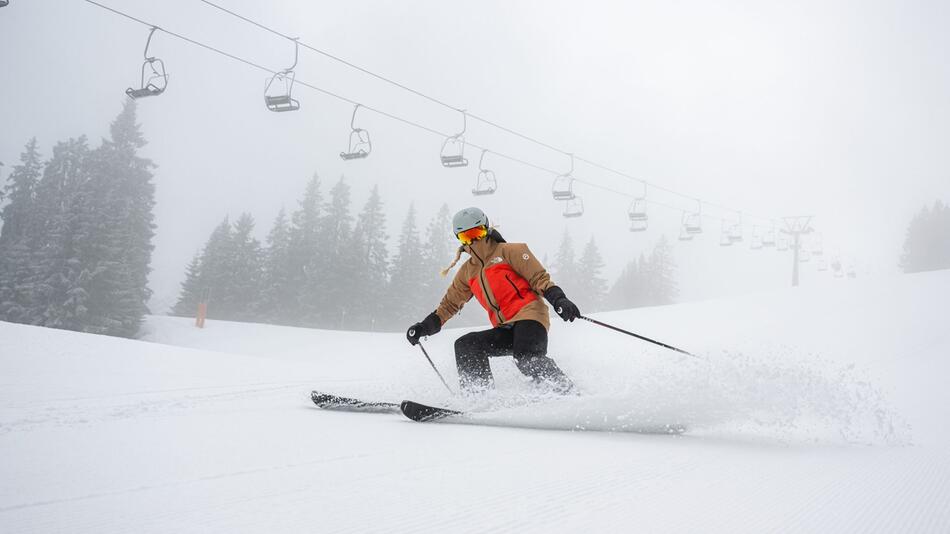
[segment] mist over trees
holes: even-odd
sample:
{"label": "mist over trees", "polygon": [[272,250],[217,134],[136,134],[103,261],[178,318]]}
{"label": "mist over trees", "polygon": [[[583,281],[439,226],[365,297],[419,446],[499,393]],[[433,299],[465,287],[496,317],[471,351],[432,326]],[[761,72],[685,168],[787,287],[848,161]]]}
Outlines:
{"label": "mist over trees", "polygon": [[[359,213],[352,216],[350,188],[342,176],[324,196],[319,178],[316,174],[308,183],[295,211],[289,216],[283,208],[274,221],[262,246],[252,236],[254,221],[250,214],[242,214],[234,224],[227,217],[213,230],[205,246],[187,265],[179,299],[172,311],[173,315],[193,316],[200,301],[208,302],[208,317],[214,319],[267,322],[295,326],[341,329],[398,331],[434,310],[450,281],[437,273],[452,260],[457,244],[449,232],[452,211],[445,204],[422,226],[416,206],[410,203],[395,235],[390,234],[382,200],[375,186]],[[553,278],[586,313],[614,307],[631,307],[671,303],[676,296],[675,267],[669,242],[661,237],[650,254],[629,265],[612,289],[603,275],[605,265],[595,240],[591,237],[577,258],[570,233],[566,232],[550,267]],[[483,312],[469,310],[453,321],[456,326],[485,324]],[[391,256],[389,243],[396,245]]]}
{"label": "mist over trees", "polygon": [[907,230],[902,253],[899,260],[899,267],[906,273],[910,273],[950,268],[950,207],[939,200],[934,203],[933,208],[925,206],[914,216],[909,225]]}
{"label": "mist over trees", "polygon": [[93,150],[84,137],[59,142],[53,148],[51,158],[43,162],[36,139],[30,139],[8,177],[3,191],[8,202],[0,212],[3,224],[0,234],[0,320],[102,334],[131,337],[136,334],[147,310],[146,303],[151,294],[147,282],[152,251],[154,192],[152,181],[154,164],[136,154],[146,143],[137,125],[135,104],[128,101],[110,127],[110,137]]}
{"label": "mist over trees", "polygon": [[[390,236],[382,200],[375,186],[358,214],[352,215],[350,188],[342,176],[333,186],[325,199],[319,177],[315,175],[308,183],[302,198],[289,218],[285,210],[281,210],[261,246],[252,236],[254,222],[250,214],[244,214],[233,224],[226,217],[212,233],[203,249],[188,266],[178,301],[172,311],[175,315],[192,316],[202,298],[208,303],[208,317],[229,320],[251,320],[297,326],[370,330],[399,330],[411,322],[408,318],[423,317],[435,308],[446,283],[438,274],[440,264],[451,259],[454,243],[448,231],[449,207],[444,205],[429,223],[425,234],[420,234],[415,207],[410,205],[397,236]],[[394,256],[390,258],[389,243],[394,238],[398,244]]]}
{"label": "mist over trees", "polygon": [[661,235],[649,255],[641,254],[637,260],[628,262],[611,289],[607,297],[606,309],[620,309],[671,304],[679,294],[675,276],[676,268],[671,244],[665,235]]}

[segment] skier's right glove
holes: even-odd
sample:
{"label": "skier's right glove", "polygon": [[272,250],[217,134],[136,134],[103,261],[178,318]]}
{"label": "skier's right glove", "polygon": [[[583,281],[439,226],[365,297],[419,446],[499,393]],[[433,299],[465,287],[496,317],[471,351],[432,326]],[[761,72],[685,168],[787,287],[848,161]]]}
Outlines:
{"label": "skier's right glove", "polygon": [[418,344],[421,337],[433,335],[440,331],[442,325],[441,320],[435,312],[431,312],[422,322],[414,323],[407,331],[406,337],[410,344],[414,345]]}
{"label": "skier's right glove", "polygon": [[555,312],[565,321],[573,321],[582,315],[577,306],[566,297],[562,289],[557,286],[553,286],[544,291],[544,296],[551,304],[554,308]]}

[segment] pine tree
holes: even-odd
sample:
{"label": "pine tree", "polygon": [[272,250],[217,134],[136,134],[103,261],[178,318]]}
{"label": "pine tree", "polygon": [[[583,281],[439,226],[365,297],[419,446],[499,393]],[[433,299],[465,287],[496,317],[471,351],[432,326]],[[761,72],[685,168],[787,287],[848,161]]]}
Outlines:
{"label": "pine tree", "polygon": [[28,314],[32,304],[31,277],[32,243],[28,231],[31,225],[30,220],[33,215],[37,185],[42,172],[41,158],[38,149],[37,142],[35,138],[29,141],[20,157],[21,164],[13,167],[12,171],[8,176],[6,186],[0,190],[0,197],[4,196],[10,201],[0,212],[3,225],[0,229],[0,320],[19,322],[28,322]]}
{"label": "pine tree", "polygon": [[264,320],[280,324],[293,324],[294,317],[290,313],[294,306],[296,291],[292,284],[292,278],[290,268],[291,239],[290,230],[285,211],[282,207],[266,239],[266,249],[264,255],[264,269],[262,286],[261,313]]}
{"label": "pine tree", "polygon": [[177,316],[188,317],[194,316],[197,312],[197,307],[202,298],[200,253],[195,255],[186,270],[185,280],[181,283],[181,291],[177,302],[172,309],[172,314]]}
{"label": "pine tree", "polygon": [[359,255],[354,261],[355,278],[352,290],[352,297],[356,306],[353,312],[354,318],[348,323],[358,328],[375,330],[378,325],[383,325],[385,295],[389,292],[388,279],[389,259],[387,246],[389,237],[386,231],[386,220],[378,190],[378,186],[374,186],[358,218],[353,234],[353,239],[350,245]]}
{"label": "pine tree", "polygon": [[424,285],[422,254],[418,239],[418,233],[416,223],[416,210],[411,203],[403,223],[398,241],[398,248],[393,263],[388,306],[388,325],[393,328],[398,328],[409,318],[419,317],[418,321],[432,310],[427,310],[431,303],[422,302],[420,290]]}
{"label": "pine tree", "polygon": [[950,207],[937,200],[931,209],[925,206],[914,217],[908,227],[899,264],[903,272],[910,273],[950,268]]}
{"label": "pine tree", "polygon": [[640,272],[644,275],[645,281],[646,305],[655,306],[673,303],[678,293],[678,289],[675,277],[676,268],[672,253],[672,248],[664,233],[659,238],[645,264],[640,266]]}
{"label": "pine tree", "polygon": [[110,126],[110,137],[86,159],[87,179],[69,201],[68,217],[71,227],[76,229],[75,245],[80,273],[70,294],[69,306],[84,311],[82,331],[129,337],[136,335],[147,311],[147,302],[152,294],[147,285],[155,226],[153,222],[154,186],[151,182],[154,164],[136,154],[146,143],[136,123],[136,108],[134,102],[128,101]]}
{"label": "pine tree", "polygon": [[42,173],[42,166],[36,138],[32,138],[26,145],[24,151],[20,156],[21,164],[14,167],[7,179],[8,183],[3,189],[4,195],[10,202],[0,210],[0,217],[3,223],[0,233],[0,251],[5,244],[16,240],[25,235],[28,221],[34,206],[37,185]]}
{"label": "pine tree", "polygon": [[31,302],[26,316],[29,323],[57,328],[80,330],[86,309],[84,301],[88,293],[81,286],[89,280],[82,276],[83,266],[77,241],[85,237],[86,228],[80,228],[77,217],[86,198],[79,196],[87,178],[86,159],[90,156],[85,137],[81,137],[57,144],[38,184],[34,212],[26,231],[31,242],[31,275],[26,284],[31,290]]}
{"label": "pine tree", "polygon": [[234,253],[232,229],[228,216],[213,230],[201,255],[199,279],[202,293],[209,296],[207,318],[223,319],[227,320],[233,318],[235,306],[232,297],[232,282],[231,271]]}
{"label": "pine tree", "polygon": [[447,204],[443,204],[438,212],[431,220],[426,229],[426,242],[422,252],[423,268],[423,294],[421,300],[433,309],[437,306],[448,285],[448,281],[439,274],[441,270],[452,258],[458,243],[451,235],[451,217],[449,208]]}
{"label": "pine tree", "polygon": [[577,267],[575,263],[575,255],[573,245],[573,241],[568,231],[565,229],[559,248],[555,255],[554,262],[552,266],[552,280],[568,294],[573,294],[572,290],[578,286],[577,281]]}
{"label": "pine tree", "polygon": [[585,246],[582,256],[577,263],[578,276],[576,288],[572,288],[572,295],[576,295],[578,307],[585,313],[602,309],[607,292],[607,281],[600,276],[605,266],[593,236]]}
{"label": "pine tree", "polygon": [[315,326],[306,319],[318,314],[320,294],[312,293],[316,288],[307,284],[309,270],[318,260],[321,245],[320,222],[323,206],[318,175],[314,174],[308,184],[297,211],[293,212],[290,239],[289,264],[288,268],[289,274],[288,284],[296,290],[294,301],[288,304],[287,314],[294,318],[293,324]]}
{"label": "pine tree", "polygon": [[319,296],[318,304],[309,316],[315,324],[331,328],[339,328],[345,325],[346,314],[352,314],[352,301],[350,293],[354,285],[361,282],[349,272],[357,255],[351,246],[352,218],[350,214],[350,189],[342,176],[330,191],[330,198],[325,207],[324,213],[320,220],[319,231],[321,242],[319,254],[314,257],[309,269],[308,286],[312,288],[308,293]]}
{"label": "pine tree", "polygon": [[232,253],[229,285],[231,290],[230,299],[232,307],[232,319],[242,321],[253,321],[257,317],[261,302],[261,287],[263,275],[263,255],[259,241],[253,237],[254,223],[253,217],[247,213],[243,213],[234,225],[232,236]]}

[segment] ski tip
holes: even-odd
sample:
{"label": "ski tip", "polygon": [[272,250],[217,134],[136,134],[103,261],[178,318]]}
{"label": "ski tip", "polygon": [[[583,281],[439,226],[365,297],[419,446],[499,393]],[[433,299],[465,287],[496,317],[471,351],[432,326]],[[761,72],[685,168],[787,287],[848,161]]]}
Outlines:
{"label": "ski tip", "polygon": [[401,412],[408,418],[417,422],[424,422],[437,420],[456,415],[461,415],[463,412],[449,409],[430,406],[408,400],[403,400],[400,405]]}

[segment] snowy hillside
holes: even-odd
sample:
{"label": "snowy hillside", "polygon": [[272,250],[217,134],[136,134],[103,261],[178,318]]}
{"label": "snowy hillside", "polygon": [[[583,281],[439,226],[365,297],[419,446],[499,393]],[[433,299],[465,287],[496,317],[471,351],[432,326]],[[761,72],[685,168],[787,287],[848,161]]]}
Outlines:
{"label": "snowy hillside", "polygon": [[[399,334],[336,332],[210,321],[203,331],[184,318],[150,317],[144,342],[0,323],[0,532],[300,532],[675,531],[946,532],[950,526],[950,332],[946,331],[950,271],[887,278],[857,280],[717,301],[599,314],[596,318],[688,349],[703,359],[681,356],[582,321],[552,326],[550,352],[583,390],[583,396],[518,404],[530,391],[508,358],[493,362],[499,391],[474,404],[504,407],[472,417],[476,425],[414,423],[396,415],[328,412],[313,407],[307,395],[313,389],[374,400],[415,400],[466,406],[472,403],[451,399],[420,353]],[[446,329],[425,344],[440,370],[454,381],[453,340],[463,331]],[[644,434],[659,424],[685,425],[683,435]]]}

